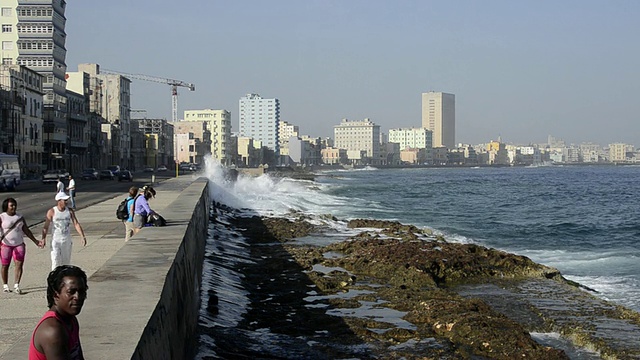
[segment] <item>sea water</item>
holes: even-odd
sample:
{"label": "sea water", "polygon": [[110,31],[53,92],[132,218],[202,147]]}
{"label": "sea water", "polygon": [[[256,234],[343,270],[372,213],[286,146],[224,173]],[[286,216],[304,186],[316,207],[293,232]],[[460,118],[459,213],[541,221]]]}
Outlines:
{"label": "sea water", "polygon": [[[342,240],[358,231],[346,227],[346,220],[358,218],[392,220],[431,229],[451,242],[472,243],[529,257],[536,262],[556,268],[567,278],[597,291],[595,295],[640,312],[640,196],[637,183],[640,173],[639,166],[563,166],[496,168],[430,168],[334,170],[318,172],[314,182],[282,178],[241,176],[234,182],[224,179],[222,168],[210,162],[205,171],[210,180],[212,199],[251,214],[287,217],[305,213],[332,231],[324,236],[304,238],[298,241],[319,245]],[[230,311],[241,317],[241,302],[232,302]],[[241,256],[238,261],[251,261]],[[330,221],[329,214],[339,221]]]}

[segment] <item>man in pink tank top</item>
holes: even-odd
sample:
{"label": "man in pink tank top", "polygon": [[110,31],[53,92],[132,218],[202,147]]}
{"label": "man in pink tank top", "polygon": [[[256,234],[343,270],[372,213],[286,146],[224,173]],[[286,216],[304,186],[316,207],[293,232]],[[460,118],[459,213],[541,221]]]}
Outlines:
{"label": "man in pink tank top", "polygon": [[47,278],[47,298],[49,309],[38,323],[32,334],[29,350],[29,360],[63,359],[84,360],[79,334],[79,324],[76,317],[80,312],[87,296],[88,285],[86,273],[78,267],[71,265],[61,265],[52,271]]}

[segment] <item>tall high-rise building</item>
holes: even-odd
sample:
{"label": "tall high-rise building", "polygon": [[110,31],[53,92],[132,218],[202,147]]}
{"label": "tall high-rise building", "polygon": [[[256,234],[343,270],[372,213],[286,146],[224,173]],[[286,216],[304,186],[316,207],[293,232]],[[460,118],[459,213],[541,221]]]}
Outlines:
{"label": "tall high-rise building", "polygon": [[432,131],[433,133],[433,147],[447,147],[449,150],[455,148],[455,95],[441,92],[428,92],[422,94],[422,127]]}
{"label": "tall high-rise building", "polygon": [[54,166],[55,160],[65,154],[68,141],[66,120],[67,106],[65,73],[66,69],[65,27],[66,19],[64,15],[66,6],[66,0],[3,0],[0,4],[0,21],[1,63],[7,65],[23,65],[37,72],[43,76],[44,106],[43,118],[45,159],[42,160],[50,166]]}
{"label": "tall high-rise building", "polygon": [[263,147],[264,145],[275,152],[276,156],[279,156],[279,135],[280,107],[279,100],[274,98],[270,99],[264,99],[258,94],[248,94],[239,100],[239,136],[252,138],[261,142]]}

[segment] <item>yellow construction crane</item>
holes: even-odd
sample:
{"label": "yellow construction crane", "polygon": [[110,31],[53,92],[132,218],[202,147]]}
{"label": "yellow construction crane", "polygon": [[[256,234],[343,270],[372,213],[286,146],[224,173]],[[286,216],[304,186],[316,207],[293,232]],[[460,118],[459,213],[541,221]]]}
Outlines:
{"label": "yellow construction crane", "polygon": [[132,74],[111,70],[104,69],[100,69],[100,72],[106,74],[111,74],[120,75],[130,79],[134,79],[167,84],[171,86],[172,98],[172,121],[175,122],[178,120],[178,93],[177,88],[180,86],[189,88],[190,91],[195,91],[195,85],[191,83],[187,83],[183,81],[159,77],[146,75],[142,74]]}

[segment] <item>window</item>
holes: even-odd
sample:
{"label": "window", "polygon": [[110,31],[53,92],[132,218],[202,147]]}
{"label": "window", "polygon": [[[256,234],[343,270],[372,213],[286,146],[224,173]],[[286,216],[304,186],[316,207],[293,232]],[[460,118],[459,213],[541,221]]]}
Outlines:
{"label": "window", "polygon": [[2,41],[2,50],[13,50],[13,44],[15,44],[11,41]]}
{"label": "window", "polygon": [[10,8],[4,7],[1,9],[1,13],[3,17],[8,17],[12,16],[12,9]]}
{"label": "window", "polygon": [[10,24],[2,24],[2,33],[8,33],[12,32],[12,25]]}
{"label": "window", "polygon": [[12,65],[13,63],[11,58],[3,58],[2,60],[2,64],[5,65]]}

